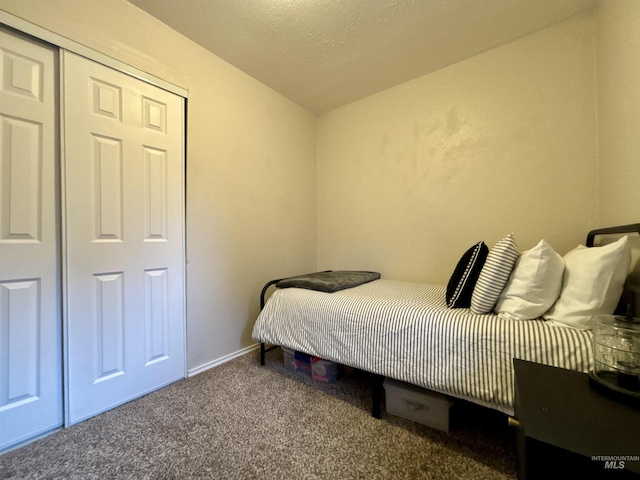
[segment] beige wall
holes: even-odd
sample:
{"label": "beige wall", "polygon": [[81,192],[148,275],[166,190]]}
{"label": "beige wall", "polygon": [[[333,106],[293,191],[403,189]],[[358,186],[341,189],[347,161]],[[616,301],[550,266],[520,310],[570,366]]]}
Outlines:
{"label": "beige wall", "polygon": [[188,366],[190,370],[209,364],[252,344],[251,330],[259,309],[259,292],[265,282],[273,278],[313,270],[316,264],[316,120],[313,115],[175,32],[124,0],[95,1],[77,0],[1,0],[0,9],[183,87],[188,88],[187,175],[187,314]]}
{"label": "beige wall", "polygon": [[640,24],[640,3],[635,0],[600,0],[597,16],[576,18],[325,114],[318,118],[201,48],[123,0],[2,0],[1,9],[189,90],[187,173],[187,314],[189,369],[196,369],[252,344],[250,332],[257,313],[259,289],[270,278],[326,268],[376,269],[388,278],[445,283],[462,251],[482,238],[490,245],[512,231],[523,250],[544,237],[562,254],[583,240],[586,232],[593,227],[638,221],[639,217],[640,97],[640,37],[635,26]]}
{"label": "beige wall", "polygon": [[464,249],[482,239],[490,246],[512,231],[521,249],[530,248],[543,237],[561,254],[576,246],[597,223],[598,202],[595,55],[595,21],[591,16],[574,19],[320,116],[318,124],[318,268],[347,268],[380,270],[385,278],[445,283]]}
{"label": "beige wall", "polygon": [[600,198],[600,225],[605,226],[640,222],[640,2],[636,0],[601,0],[598,5],[597,52]]}

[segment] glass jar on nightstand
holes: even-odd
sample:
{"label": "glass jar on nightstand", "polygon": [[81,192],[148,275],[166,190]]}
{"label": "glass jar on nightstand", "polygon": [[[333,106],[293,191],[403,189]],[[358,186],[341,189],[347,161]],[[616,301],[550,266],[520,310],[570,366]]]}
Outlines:
{"label": "glass jar on nightstand", "polygon": [[590,372],[591,378],[600,385],[619,395],[623,395],[640,399],[640,318],[606,315],[602,315],[595,318],[593,334],[593,346],[594,370]]}

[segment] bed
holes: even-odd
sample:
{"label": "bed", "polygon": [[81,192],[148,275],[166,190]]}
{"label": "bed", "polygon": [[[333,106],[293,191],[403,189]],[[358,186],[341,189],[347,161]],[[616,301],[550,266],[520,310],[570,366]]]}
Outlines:
{"label": "bed", "polygon": [[[265,360],[266,345],[282,346],[372,373],[378,378],[386,377],[406,382],[454,397],[462,399],[512,415],[514,402],[513,373],[513,359],[517,358],[587,373],[592,367],[592,334],[590,330],[560,327],[542,319],[518,321],[493,313],[476,315],[468,308],[450,308],[445,299],[445,286],[380,279],[330,293],[306,288],[277,288],[266,303],[264,297],[268,287],[279,282],[274,280],[266,284],[261,296],[262,309],[253,329],[253,338],[261,344],[261,363]],[[640,224],[589,231],[586,244],[593,247],[595,236],[640,232]],[[379,387],[374,387],[373,416],[379,416]]]}

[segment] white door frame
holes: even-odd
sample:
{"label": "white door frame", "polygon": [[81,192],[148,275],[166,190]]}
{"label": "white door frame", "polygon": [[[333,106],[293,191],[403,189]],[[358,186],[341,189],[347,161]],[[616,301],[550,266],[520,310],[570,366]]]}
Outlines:
{"label": "white door frame", "polygon": [[[186,162],[187,158],[186,145],[186,102],[188,98],[188,90],[156,76],[148,73],[83,45],[2,10],[0,10],[0,25],[8,27],[18,32],[50,44],[60,49],[72,52],[168,91],[183,98],[183,120],[185,124],[183,130],[182,148],[183,154],[183,201],[182,238],[184,248],[182,254],[182,281],[185,294],[182,300],[184,339],[184,377],[187,377],[186,312]],[[68,384],[67,357],[68,349],[66,332],[67,328],[67,318],[65,306],[65,300],[67,296],[65,262],[62,261],[61,283],[62,287],[62,302],[63,374],[63,384],[64,416],[65,426],[68,426],[68,396],[65,390]],[[64,131],[63,86],[59,80],[59,129],[58,133],[59,143],[58,162],[62,156],[64,149],[64,139],[62,133]],[[63,161],[59,166],[60,176],[61,206],[65,204],[64,185],[65,172]],[[66,240],[63,228],[60,228],[61,234],[61,250],[63,254],[66,249]],[[62,79],[63,72],[62,59],[63,55],[59,55],[59,79]],[[64,208],[60,208],[61,225],[65,224],[65,217]],[[30,440],[34,440],[51,432],[47,432]]]}
{"label": "white door frame", "polygon": [[184,98],[188,98],[188,90],[113,58],[92,49],[81,44],[31,23],[4,11],[0,10],[0,23],[45,42],[85,57],[96,62],[110,67],[134,77],[178,95]]}

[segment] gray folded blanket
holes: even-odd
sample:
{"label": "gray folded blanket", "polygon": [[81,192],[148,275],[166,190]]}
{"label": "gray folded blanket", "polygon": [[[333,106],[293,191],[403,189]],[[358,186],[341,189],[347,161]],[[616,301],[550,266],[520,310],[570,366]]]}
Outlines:
{"label": "gray folded blanket", "polygon": [[291,277],[283,279],[276,283],[276,288],[289,288],[291,287],[315,290],[330,293],[364,284],[380,278],[381,276],[379,272],[359,271],[329,271],[327,272],[320,272]]}

